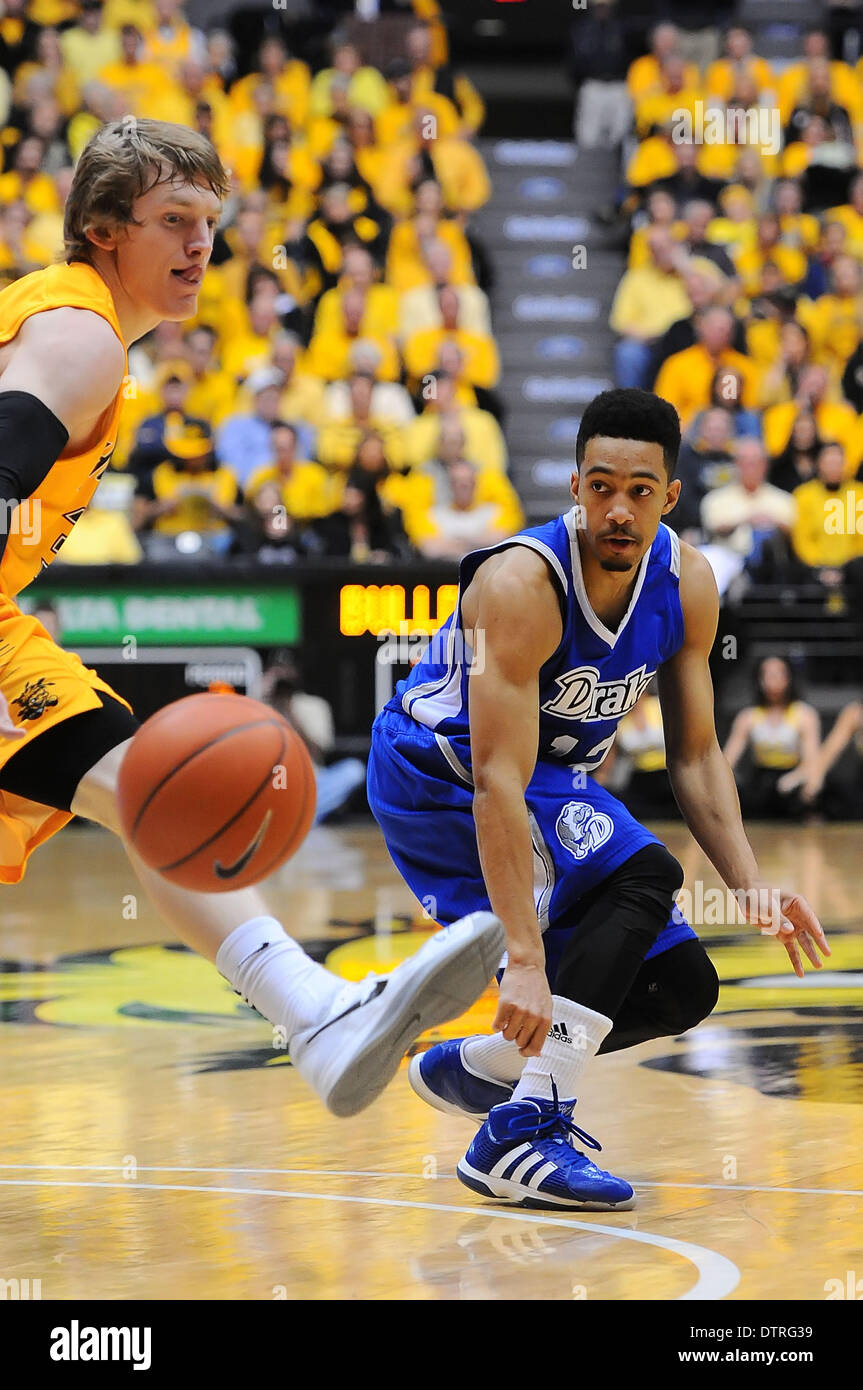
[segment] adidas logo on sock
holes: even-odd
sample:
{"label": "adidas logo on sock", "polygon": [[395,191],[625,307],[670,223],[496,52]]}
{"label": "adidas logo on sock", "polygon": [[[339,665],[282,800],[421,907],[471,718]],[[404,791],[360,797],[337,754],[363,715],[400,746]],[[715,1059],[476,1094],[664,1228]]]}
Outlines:
{"label": "adidas logo on sock", "polygon": [[559,1023],[553,1022],[548,1034],[549,1038],[566,1044],[571,1046],[573,1040],[569,1034],[566,1023],[562,1021]]}

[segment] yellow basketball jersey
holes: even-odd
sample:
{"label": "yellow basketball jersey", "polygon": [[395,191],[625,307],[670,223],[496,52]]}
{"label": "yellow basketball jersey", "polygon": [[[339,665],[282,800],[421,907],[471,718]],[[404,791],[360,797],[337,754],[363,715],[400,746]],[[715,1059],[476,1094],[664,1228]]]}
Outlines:
{"label": "yellow basketball jersey", "polygon": [[[10,519],[9,532],[0,562],[0,593],[13,598],[51,563],[89,502],[114,450],[123,395],[121,382],[114,399],[94,429],[92,445],[80,452],[63,451],[37,489],[26,499],[21,499]],[[0,346],[11,341],[29,316],[52,309],[66,307],[88,309],[106,319],[121,341],[122,335],[111,292],[94,268],[83,262],[50,266],[18,279],[0,292]]]}

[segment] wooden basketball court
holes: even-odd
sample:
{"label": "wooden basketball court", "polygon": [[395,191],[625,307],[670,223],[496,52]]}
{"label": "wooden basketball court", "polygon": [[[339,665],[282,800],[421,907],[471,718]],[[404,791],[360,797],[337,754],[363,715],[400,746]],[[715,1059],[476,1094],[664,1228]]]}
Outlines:
{"label": "wooden basketball court", "polygon": [[[0,1278],[6,1297],[38,1292],[43,1299],[791,1299],[820,1300],[863,1293],[863,929],[860,827],[752,828],[766,875],[796,884],[819,909],[835,953],[822,974],[796,981],[781,947],[744,927],[699,928],[724,982],[718,1012],[693,1033],[594,1061],[575,1118],[605,1146],[600,1162],[634,1182],[640,1206],[627,1214],[527,1212],[483,1202],[457,1183],[453,1168],[472,1135],[470,1124],[428,1110],[409,1090],[404,1067],[383,1098],[352,1122],[331,1119],[293,1072],[270,1027],[244,1006],[211,966],[175,944],[143,898],[118,843],[96,827],[72,826],[36,853],[24,884],[4,890],[0,1004]],[[267,885],[272,909],[333,968],[351,979],[397,962],[429,927],[390,864],[376,827],[314,830],[301,853]],[[688,884],[719,882],[680,826],[668,826],[664,838],[685,864]],[[492,992],[449,1035],[489,1026]]]}

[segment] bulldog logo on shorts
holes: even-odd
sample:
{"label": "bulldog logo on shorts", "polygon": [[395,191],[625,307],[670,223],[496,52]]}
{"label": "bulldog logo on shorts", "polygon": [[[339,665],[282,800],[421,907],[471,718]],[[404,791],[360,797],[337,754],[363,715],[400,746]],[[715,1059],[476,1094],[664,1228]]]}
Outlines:
{"label": "bulldog logo on shorts", "polygon": [[40,677],[36,682],[27,682],[21,695],[12,700],[12,704],[20,707],[21,720],[28,721],[34,720],[42,715],[46,708],[58,705],[58,697],[47,689],[48,685],[53,686],[54,682],[46,682],[45,677]]}
{"label": "bulldog logo on shorts", "polygon": [[608,840],[613,831],[613,822],[607,814],[595,811],[593,807],[583,802],[573,801],[566,804],[561,811],[556,822],[556,832],[561,843],[573,856],[576,860],[582,860]]}

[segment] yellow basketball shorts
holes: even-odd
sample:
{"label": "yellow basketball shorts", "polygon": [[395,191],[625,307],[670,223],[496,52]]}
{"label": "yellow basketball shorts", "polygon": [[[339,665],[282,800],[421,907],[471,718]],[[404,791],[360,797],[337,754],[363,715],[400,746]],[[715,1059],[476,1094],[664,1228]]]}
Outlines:
{"label": "yellow basketball shorts", "polygon": [[130,705],[73,653],[61,649],[37,618],[23,614],[11,598],[0,594],[0,690],[6,700],[14,724],[26,731],[26,738],[13,740],[0,735],[0,883],[17,883],[23,878],[31,852],[73,818],[69,808],[78,781],[106,752],[133,735],[138,726]]}

